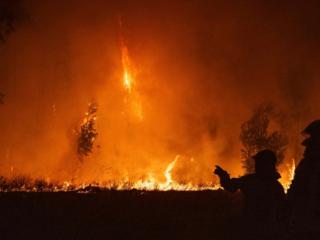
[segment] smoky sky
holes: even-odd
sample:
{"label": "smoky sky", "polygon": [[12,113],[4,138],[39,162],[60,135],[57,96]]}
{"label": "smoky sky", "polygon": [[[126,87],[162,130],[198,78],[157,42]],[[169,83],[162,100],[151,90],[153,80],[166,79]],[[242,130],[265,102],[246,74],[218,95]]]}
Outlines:
{"label": "smoky sky", "polygon": [[[264,102],[272,102],[281,114],[280,128],[289,135],[292,143],[296,143],[300,132],[304,125],[319,116],[319,77],[320,3],[316,1],[131,1],[44,1],[22,0],[10,5],[9,9],[18,8],[24,10],[15,13],[20,21],[14,25],[15,29],[0,46],[0,91],[5,94],[4,104],[0,105],[1,117],[0,155],[1,159],[0,169],[2,174],[7,174],[14,169],[24,174],[35,174],[46,176],[54,176],[63,169],[78,166],[73,153],[74,145],[73,131],[80,123],[90,101],[95,99],[99,103],[98,125],[100,149],[84,165],[83,175],[100,176],[95,168],[110,167],[113,174],[130,173],[139,174],[169,162],[177,154],[192,156],[197,161],[200,170],[209,176],[214,163],[234,168],[234,173],[241,170],[239,134],[241,123],[250,117],[254,108]],[[124,95],[121,85],[121,60],[119,48],[119,35],[123,36],[137,70],[137,91],[146,115],[144,123],[126,122]],[[123,23],[123,28],[119,30],[119,18]],[[19,18],[26,14],[28,18]],[[288,149],[289,154],[295,150]]]}

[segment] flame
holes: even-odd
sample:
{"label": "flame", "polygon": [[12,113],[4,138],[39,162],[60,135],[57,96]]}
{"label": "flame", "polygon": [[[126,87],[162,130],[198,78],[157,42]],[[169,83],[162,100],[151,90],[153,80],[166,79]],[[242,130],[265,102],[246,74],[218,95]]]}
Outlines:
{"label": "flame", "polygon": [[209,185],[211,184],[201,186],[194,184],[190,182],[185,184],[179,183],[173,179],[172,172],[176,165],[181,155],[177,155],[167,166],[163,174],[165,178],[165,182],[162,182],[158,179],[154,177],[153,173],[148,173],[147,178],[132,182],[129,179],[129,177],[125,177],[123,181],[115,182],[87,183],[76,183],[72,180],[68,181],[63,181],[62,183],[56,182],[50,182],[49,177],[44,180],[38,180],[32,181],[31,179],[23,178],[19,179],[21,185],[13,184],[9,184],[16,181],[16,179],[6,180],[6,186],[0,184],[0,190],[4,192],[13,191],[40,192],[39,191],[51,192],[70,191],[75,191],[83,193],[90,192],[91,189],[98,188],[104,190],[108,190],[112,189],[117,190],[131,190],[152,191],[156,190],[161,191],[168,191],[172,190],[179,191],[194,191],[215,190],[220,189],[220,185]]}
{"label": "flame", "polygon": [[166,178],[166,182],[169,186],[173,181],[171,175],[171,173],[173,169],[174,168],[177,161],[180,156],[178,154],[175,158],[167,167],[164,174]]}
{"label": "flame", "polygon": [[[147,177],[141,177],[133,180],[128,176],[123,176],[115,178],[112,182],[88,182],[82,182],[83,180],[76,179],[59,182],[50,182],[50,180],[46,180],[37,185],[34,181],[30,183],[25,180],[18,184],[14,184],[8,187],[0,185],[0,190],[8,189],[11,191],[17,190],[32,191],[60,191],[83,190],[92,187],[98,187],[102,189],[107,189],[128,190],[132,189],[152,191],[152,190],[169,191],[169,190],[184,191],[215,190],[221,187],[218,185],[212,185],[208,183],[201,185],[191,181],[182,183],[177,179],[174,178],[174,169],[182,160],[180,155],[176,155],[172,161],[172,158],[168,165],[160,167],[165,170],[159,174],[165,178],[159,178],[158,171],[153,170],[145,173]],[[130,54],[129,47],[121,34],[120,38],[119,65],[121,65],[121,73],[118,81],[121,88],[123,88],[124,101],[129,112],[128,116],[132,116],[140,121],[144,119],[145,112],[147,108],[143,108],[143,101],[142,95],[146,100],[147,95],[139,89],[138,72],[134,63],[134,59]],[[294,177],[295,165],[294,159],[292,159],[292,163],[285,171],[289,177],[282,183],[286,191],[288,190]],[[83,134],[90,137],[84,142],[84,151],[80,152],[88,153],[96,139],[96,128],[88,130],[91,135]],[[96,116],[95,112],[91,113],[88,110],[79,128],[85,128],[91,121],[95,126]],[[53,113],[56,114],[56,105],[53,103],[52,108]],[[11,166],[11,173],[14,174],[16,170]],[[157,127],[157,121],[152,125]],[[75,176],[78,177],[78,171]],[[121,22],[119,27],[122,27]]]}
{"label": "flame", "polygon": [[289,170],[289,174],[290,186],[294,178],[295,174],[296,165],[295,163],[295,159],[292,159],[292,164],[290,169]]}
{"label": "flame", "polygon": [[194,191],[211,190],[215,190],[220,188],[220,185],[216,185],[212,186],[208,185],[204,186],[199,186],[191,183],[183,184],[179,183],[174,180],[172,176],[172,172],[176,164],[180,157],[180,155],[177,155],[172,162],[169,163],[166,168],[163,174],[166,180],[166,181],[161,183],[158,179],[154,178],[153,174],[149,172],[147,179],[143,180],[140,180],[136,182],[131,185],[129,182],[125,182],[116,187],[117,190],[130,189],[142,190],[153,191],[151,190],[168,191],[172,190],[179,191]]}
{"label": "flame", "polygon": [[[74,180],[64,181],[62,183],[56,182],[50,182],[49,177],[44,180],[37,180],[33,181],[29,179],[21,177],[17,179],[5,179],[5,185],[0,185],[0,191],[7,192],[18,191],[35,192],[42,191],[51,192],[70,191],[74,191],[82,193],[91,192],[93,189],[98,188],[102,190],[123,190],[160,191],[193,191],[216,190],[221,188],[219,184],[211,185],[210,184],[202,185],[195,184],[191,182],[185,183],[180,183],[174,180],[172,173],[179,160],[182,156],[176,155],[173,161],[170,162],[166,167],[163,173],[166,181],[162,182],[151,172],[148,173],[146,178],[135,181],[130,180],[129,176],[124,177],[123,180],[111,182],[79,183],[74,182]],[[281,183],[287,193],[293,179],[296,166],[295,159],[292,159],[291,164],[287,164],[287,178],[281,179]],[[4,180],[0,178],[0,182]],[[37,182],[41,182],[40,186]],[[16,184],[20,182],[20,184]]]}
{"label": "flame", "polygon": [[[283,186],[286,193],[287,193],[295,176],[295,172],[296,166],[295,159],[293,158],[292,157],[290,165],[289,163],[285,166],[287,167],[285,172],[287,173],[287,177],[283,179],[280,181]],[[284,173],[283,171],[282,176]]]}
{"label": "flame", "polygon": [[[121,60],[123,72],[122,75],[122,84],[126,93],[125,102],[128,103],[132,111],[139,121],[143,119],[143,117],[142,104],[140,99],[140,95],[136,88],[136,72],[137,72],[131,59],[129,55],[129,51],[127,46],[121,34],[120,40]],[[122,23],[120,21],[120,28],[122,27]]]}
{"label": "flame", "polygon": [[127,94],[131,94],[133,88],[134,82],[134,77],[133,70],[131,64],[130,57],[129,59],[128,49],[126,45],[122,42],[121,47],[122,66],[123,68],[123,83],[124,89],[129,93]]}

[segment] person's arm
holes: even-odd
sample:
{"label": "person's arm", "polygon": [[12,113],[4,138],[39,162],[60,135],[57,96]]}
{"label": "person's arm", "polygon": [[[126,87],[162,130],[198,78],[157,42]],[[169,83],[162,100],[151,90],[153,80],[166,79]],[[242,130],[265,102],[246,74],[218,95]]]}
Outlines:
{"label": "person's arm", "polygon": [[218,176],[220,179],[220,183],[223,188],[228,191],[233,192],[237,191],[241,186],[241,178],[230,178],[230,176],[228,172],[224,170],[219,166],[216,166],[216,168],[214,172],[214,174],[218,175]]}

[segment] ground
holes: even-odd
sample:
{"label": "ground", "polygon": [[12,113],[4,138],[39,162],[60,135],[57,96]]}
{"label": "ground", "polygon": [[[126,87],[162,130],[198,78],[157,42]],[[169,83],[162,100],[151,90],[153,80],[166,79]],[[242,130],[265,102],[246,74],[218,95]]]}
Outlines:
{"label": "ground", "polygon": [[100,191],[92,193],[61,192],[57,193],[25,193],[21,192],[9,193],[0,193],[0,207],[1,211],[0,218],[0,239],[153,239],[212,239],[216,240],[223,239],[229,239],[233,233],[241,207],[241,196],[219,191],[183,192],[163,192],[153,191],[149,192],[139,191]]}

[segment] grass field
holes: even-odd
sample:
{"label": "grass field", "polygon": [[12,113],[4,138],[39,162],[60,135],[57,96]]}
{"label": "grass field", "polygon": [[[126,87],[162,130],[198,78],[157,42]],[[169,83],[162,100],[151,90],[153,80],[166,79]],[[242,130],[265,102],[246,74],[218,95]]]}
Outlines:
{"label": "grass field", "polygon": [[37,193],[15,192],[0,194],[0,228],[0,239],[200,239],[229,239],[237,222],[237,217],[241,208],[241,197],[237,195],[232,195],[222,191],[179,192],[171,191],[166,192],[152,191],[147,192],[141,191],[110,191],[90,193],[61,192],[55,193]]}

